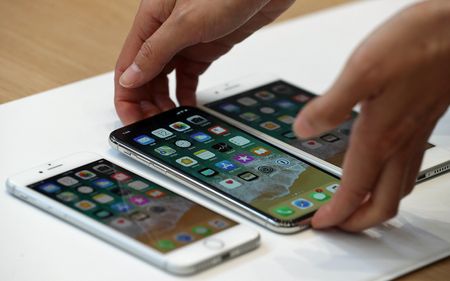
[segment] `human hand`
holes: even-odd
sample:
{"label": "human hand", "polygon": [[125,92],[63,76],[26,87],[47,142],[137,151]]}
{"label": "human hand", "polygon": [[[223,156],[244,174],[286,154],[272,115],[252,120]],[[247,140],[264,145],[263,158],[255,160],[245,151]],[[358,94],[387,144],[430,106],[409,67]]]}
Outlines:
{"label": "human hand", "polygon": [[176,75],[176,97],[181,105],[195,105],[195,92],[199,77],[209,66],[212,62],[227,52],[235,45],[263,26],[271,22],[290,6],[295,0],[198,0],[194,1],[186,0],[142,0],[134,22],[117,62],[115,73],[115,104],[118,115],[125,124],[131,123],[169,109],[175,106],[174,102],[169,98],[169,88],[167,75],[175,69]]}
{"label": "human hand", "polygon": [[361,112],[354,124],[348,150],[344,161],[341,187],[332,200],[317,211],[312,220],[312,226],[316,228],[325,228],[336,226],[348,231],[360,231],[382,222],[395,216],[401,199],[413,190],[427,141],[438,120],[446,111],[450,102],[450,1],[435,0],[423,2],[403,10],[379,28],[366,39],[353,54],[335,83],[325,95],[310,102],[300,113],[294,125],[294,129],[301,138],[308,138],[329,130],[343,122],[356,104],[361,103]]}

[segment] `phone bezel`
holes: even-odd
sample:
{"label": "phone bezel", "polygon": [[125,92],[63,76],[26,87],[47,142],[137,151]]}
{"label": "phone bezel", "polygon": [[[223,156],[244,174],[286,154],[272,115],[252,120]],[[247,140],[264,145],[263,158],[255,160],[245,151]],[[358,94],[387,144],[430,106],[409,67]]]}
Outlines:
{"label": "phone bezel", "polygon": [[[316,211],[313,211],[295,219],[284,220],[277,218],[238,199],[230,196],[226,193],[207,183],[197,179],[179,169],[168,164],[153,156],[140,151],[131,144],[126,142],[123,138],[123,133],[126,133],[158,118],[165,120],[164,116],[173,116],[171,114],[185,110],[198,110],[200,114],[208,115],[209,113],[198,108],[193,107],[183,106],[159,114],[118,129],[114,131],[110,134],[110,143],[112,147],[127,155],[168,176],[191,187],[205,195],[230,208],[260,224],[278,233],[291,233],[296,232],[305,228],[309,225],[309,221]],[[306,163],[334,177],[339,178],[338,174],[327,166],[315,162],[290,153],[281,147],[275,146],[290,156]],[[240,132],[242,129],[223,120],[221,120]],[[253,135],[253,136],[269,146],[274,146],[265,140]],[[211,115],[216,118],[218,116]]]}
{"label": "phone bezel", "polygon": [[[122,167],[126,165],[93,153],[82,152],[71,155],[36,167],[8,178],[7,183],[7,189],[13,195],[41,209],[92,234],[158,267],[178,275],[190,275],[224,261],[223,256],[230,258],[237,256],[257,247],[260,239],[258,232],[238,223],[237,225],[168,253],[161,253],[120,232],[89,217],[67,206],[28,187],[28,185],[35,183],[101,159],[105,159]],[[226,246],[222,249],[212,250],[206,247],[205,240],[216,239],[223,241]],[[157,180],[150,180],[177,194],[191,201],[191,199],[172,190]],[[142,177],[147,178],[137,171],[127,167],[125,169]]]}

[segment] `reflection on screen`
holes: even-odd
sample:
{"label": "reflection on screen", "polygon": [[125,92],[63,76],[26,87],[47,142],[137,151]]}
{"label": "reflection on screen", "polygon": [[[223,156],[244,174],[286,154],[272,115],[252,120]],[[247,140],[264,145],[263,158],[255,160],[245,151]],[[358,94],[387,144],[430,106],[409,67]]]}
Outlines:
{"label": "reflection on screen", "polygon": [[194,178],[213,187],[220,192],[230,195],[243,203],[262,211],[270,216],[283,220],[292,220],[312,212],[330,199],[338,187],[339,180],[335,177],[240,130],[212,116],[193,108],[181,108],[143,121],[125,128],[121,137],[135,149],[153,157]]}
{"label": "reflection on screen", "polygon": [[106,160],[102,159],[97,161],[31,185],[29,187],[95,220],[111,227],[163,253],[182,247],[212,234],[217,233],[236,224],[232,221],[195,203],[175,194],[164,188]]}

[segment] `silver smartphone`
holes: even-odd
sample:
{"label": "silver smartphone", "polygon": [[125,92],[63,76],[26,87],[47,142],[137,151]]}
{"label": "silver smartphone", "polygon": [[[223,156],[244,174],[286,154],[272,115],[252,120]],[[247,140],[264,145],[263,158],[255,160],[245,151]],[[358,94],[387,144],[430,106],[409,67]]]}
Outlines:
{"label": "silver smartphone", "polygon": [[[346,121],[334,129],[315,138],[309,139],[298,139],[292,132],[292,124],[297,114],[310,100],[314,99],[317,95],[270,74],[261,74],[229,82],[198,93],[198,97],[201,108],[239,127],[290,151],[295,154],[304,157],[309,157],[320,163],[327,165],[339,174],[342,174],[342,165],[351,132],[352,125],[358,113],[353,111]],[[417,178],[417,183],[450,170],[450,151],[428,143],[420,171]]]}
{"label": "silver smartphone", "polygon": [[171,273],[186,275],[194,273],[256,248],[259,243],[259,234],[254,230],[183,197],[153,181],[120,166],[98,155],[90,153],[79,153],[50,162],[13,176],[7,180],[8,191],[15,196],[91,233],[104,240],[127,251],[136,256]]}
{"label": "silver smartphone", "polygon": [[197,108],[191,107],[179,107],[116,130],[110,134],[110,143],[114,148],[164,174],[177,180],[271,230],[281,233],[290,233],[298,231],[306,227],[311,217],[318,208],[330,200],[339,187],[339,178],[324,166],[301,158],[283,150],[243,130]]}

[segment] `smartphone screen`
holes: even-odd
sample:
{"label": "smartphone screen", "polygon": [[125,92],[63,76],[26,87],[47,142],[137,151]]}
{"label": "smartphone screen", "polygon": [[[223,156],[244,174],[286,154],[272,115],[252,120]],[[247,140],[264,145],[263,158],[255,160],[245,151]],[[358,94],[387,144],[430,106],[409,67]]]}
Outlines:
{"label": "smartphone screen", "polygon": [[292,130],[292,125],[298,113],[306,103],[316,97],[316,95],[280,80],[217,101],[206,104],[205,106],[251,127],[295,147],[337,166],[341,167],[348,143],[350,132],[356,113],[351,116],[343,123],[333,130],[316,138],[305,140],[301,140],[296,137]]}
{"label": "smartphone screen", "polygon": [[330,199],[337,190],[339,182],[338,178],[306,162],[207,113],[191,107],[180,107],[122,128],[112,133],[113,138],[136,151],[146,155],[195,180],[267,216],[276,221],[288,222],[295,222],[309,216],[322,205]]}
{"label": "smartphone screen", "polygon": [[94,162],[32,184],[28,187],[69,207],[138,241],[162,253],[167,253],[183,247],[210,235],[220,232],[237,224],[237,223],[199,205],[129,171],[104,159],[100,159]]}
{"label": "smartphone screen", "polygon": [[[222,99],[204,105],[213,110],[277,139],[341,168],[348,145],[351,131],[354,120],[357,116],[357,112],[352,112],[348,119],[334,129],[315,138],[304,140],[296,138],[292,130],[292,125],[299,111],[311,100],[318,96],[312,93],[281,80],[274,82]],[[428,144],[427,149],[435,145]]]}

